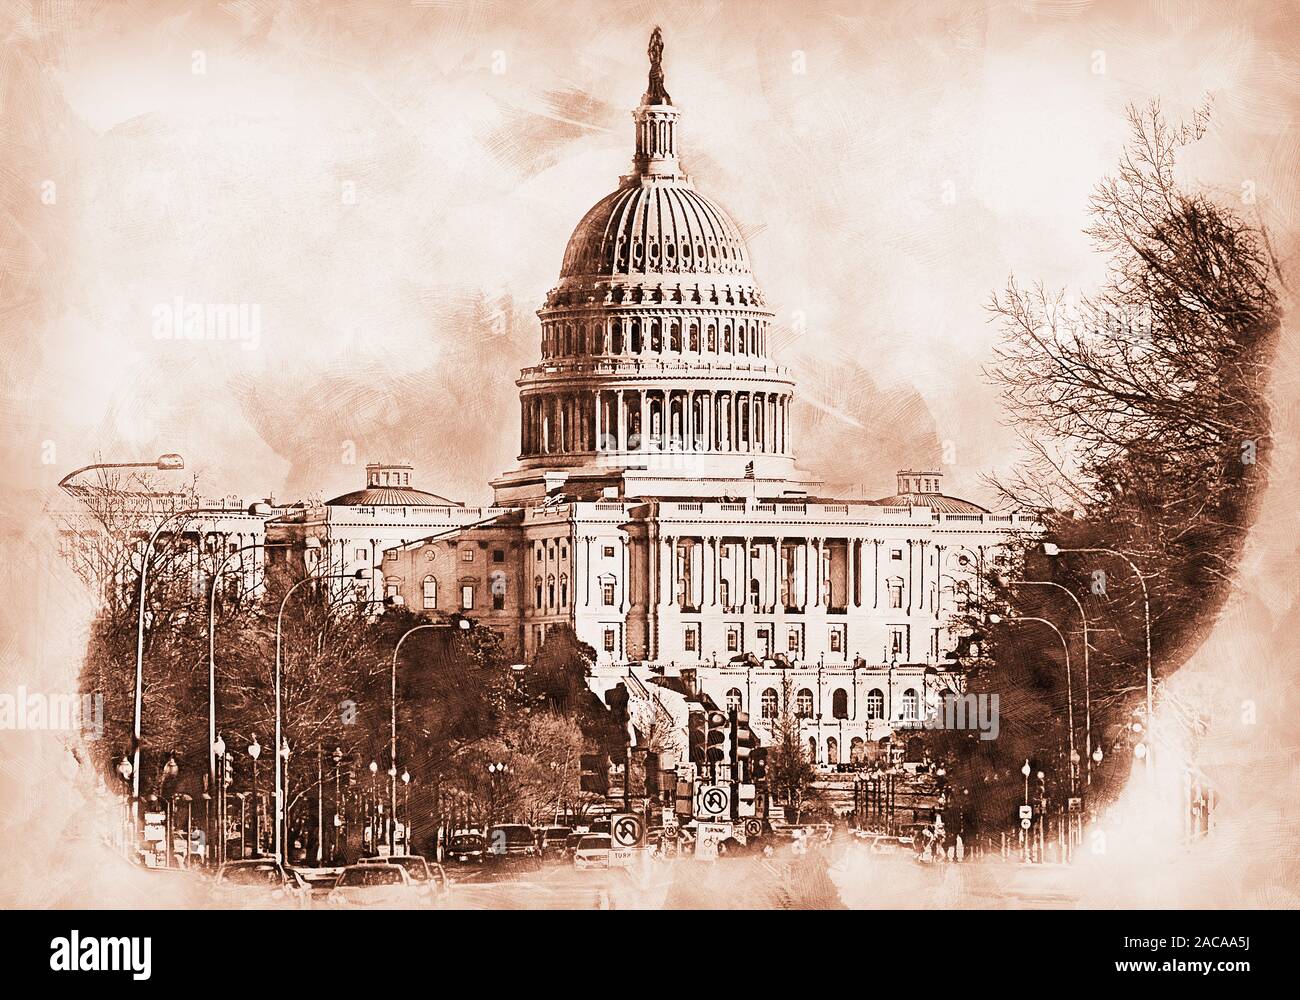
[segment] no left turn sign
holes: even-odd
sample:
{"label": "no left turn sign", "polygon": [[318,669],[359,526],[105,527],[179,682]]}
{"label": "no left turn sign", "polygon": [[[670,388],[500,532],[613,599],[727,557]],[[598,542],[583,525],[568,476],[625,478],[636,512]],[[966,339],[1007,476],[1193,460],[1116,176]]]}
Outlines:
{"label": "no left turn sign", "polygon": [[620,813],[613,816],[611,824],[611,833],[614,844],[620,848],[637,848],[643,846],[645,830],[643,820],[638,814],[630,813]]}

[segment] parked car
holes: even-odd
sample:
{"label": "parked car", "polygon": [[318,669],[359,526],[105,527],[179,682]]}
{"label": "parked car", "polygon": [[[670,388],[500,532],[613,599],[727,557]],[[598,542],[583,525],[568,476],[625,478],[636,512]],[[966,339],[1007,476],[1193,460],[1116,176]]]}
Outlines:
{"label": "parked car", "polygon": [[401,864],[375,863],[362,863],[345,867],[328,896],[329,904],[335,906],[401,907],[414,905],[419,901],[411,879]]}
{"label": "parked car", "polygon": [[271,858],[232,861],[222,865],[213,881],[212,902],[218,906],[241,906],[258,907],[273,906],[310,907],[311,889],[301,875]]}
{"label": "parked car", "polygon": [[550,826],[541,829],[538,834],[538,847],[542,858],[565,858],[567,840],[572,831],[569,827],[561,826]]}
{"label": "parked car", "polygon": [[459,833],[452,835],[448,843],[447,854],[447,859],[454,862],[479,864],[483,863],[485,852],[485,841],[483,835],[476,833]]}
{"label": "parked car", "polygon": [[532,827],[526,824],[497,824],[490,828],[487,835],[486,850],[489,856],[494,858],[513,857],[536,857],[538,852]]}
{"label": "parked car", "polygon": [[612,840],[610,835],[606,833],[590,833],[583,835],[574,854],[574,867],[579,870],[591,868],[608,868],[610,863],[610,856],[612,848]]}

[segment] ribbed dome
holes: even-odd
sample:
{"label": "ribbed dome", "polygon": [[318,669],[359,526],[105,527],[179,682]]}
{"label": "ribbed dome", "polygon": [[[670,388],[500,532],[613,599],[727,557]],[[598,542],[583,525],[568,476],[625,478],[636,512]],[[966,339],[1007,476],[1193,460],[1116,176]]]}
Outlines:
{"label": "ribbed dome", "polygon": [[689,183],[676,180],[648,180],[635,176],[588,211],[574,231],[564,254],[561,277],[607,277],[657,274],[750,274],[748,253],[738,227],[717,205],[693,189]]}

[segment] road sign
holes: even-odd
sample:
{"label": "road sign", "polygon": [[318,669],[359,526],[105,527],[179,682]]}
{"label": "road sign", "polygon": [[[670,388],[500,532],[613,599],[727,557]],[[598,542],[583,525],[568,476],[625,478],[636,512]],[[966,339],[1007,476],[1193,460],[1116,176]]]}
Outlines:
{"label": "road sign", "polygon": [[1032,820],[1028,818],[1021,819],[1021,827],[1026,830],[1030,829],[1032,824]]}
{"label": "road sign", "polygon": [[697,810],[699,815],[706,818],[718,817],[728,814],[730,807],[730,792],[728,787],[724,785],[705,785],[700,788],[697,798]]}
{"label": "road sign", "polygon": [[1068,810],[1072,812],[1081,810],[1082,804],[1081,797],[1070,797],[1068,800]]}
{"label": "road sign", "polygon": [[752,818],[745,821],[744,828],[746,835],[751,838],[760,836],[762,832],[762,822],[756,818]]}
{"label": "road sign", "polygon": [[1025,804],[1019,806],[1019,816],[1021,820],[1027,820],[1031,819],[1033,814],[1032,807],[1033,806]]}
{"label": "road sign", "polygon": [[615,813],[611,820],[611,833],[614,849],[632,849],[644,846],[645,838],[645,832],[644,821],[640,815],[633,813]]}
{"label": "road sign", "polygon": [[730,823],[700,823],[697,827],[697,834],[694,857],[698,860],[715,860],[718,855],[718,845],[732,835],[732,828]]}

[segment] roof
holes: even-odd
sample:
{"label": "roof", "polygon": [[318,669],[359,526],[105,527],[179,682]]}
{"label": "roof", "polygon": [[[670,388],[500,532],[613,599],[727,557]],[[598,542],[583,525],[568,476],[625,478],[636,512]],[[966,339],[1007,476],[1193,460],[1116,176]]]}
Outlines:
{"label": "roof", "polygon": [[904,493],[878,499],[870,502],[884,506],[897,506],[928,507],[940,513],[968,514],[989,514],[991,511],[970,501],[935,493]]}
{"label": "roof", "polygon": [[326,501],[326,506],[462,506],[461,502],[409,487],[368,487],[363,489],[350,492]]}

